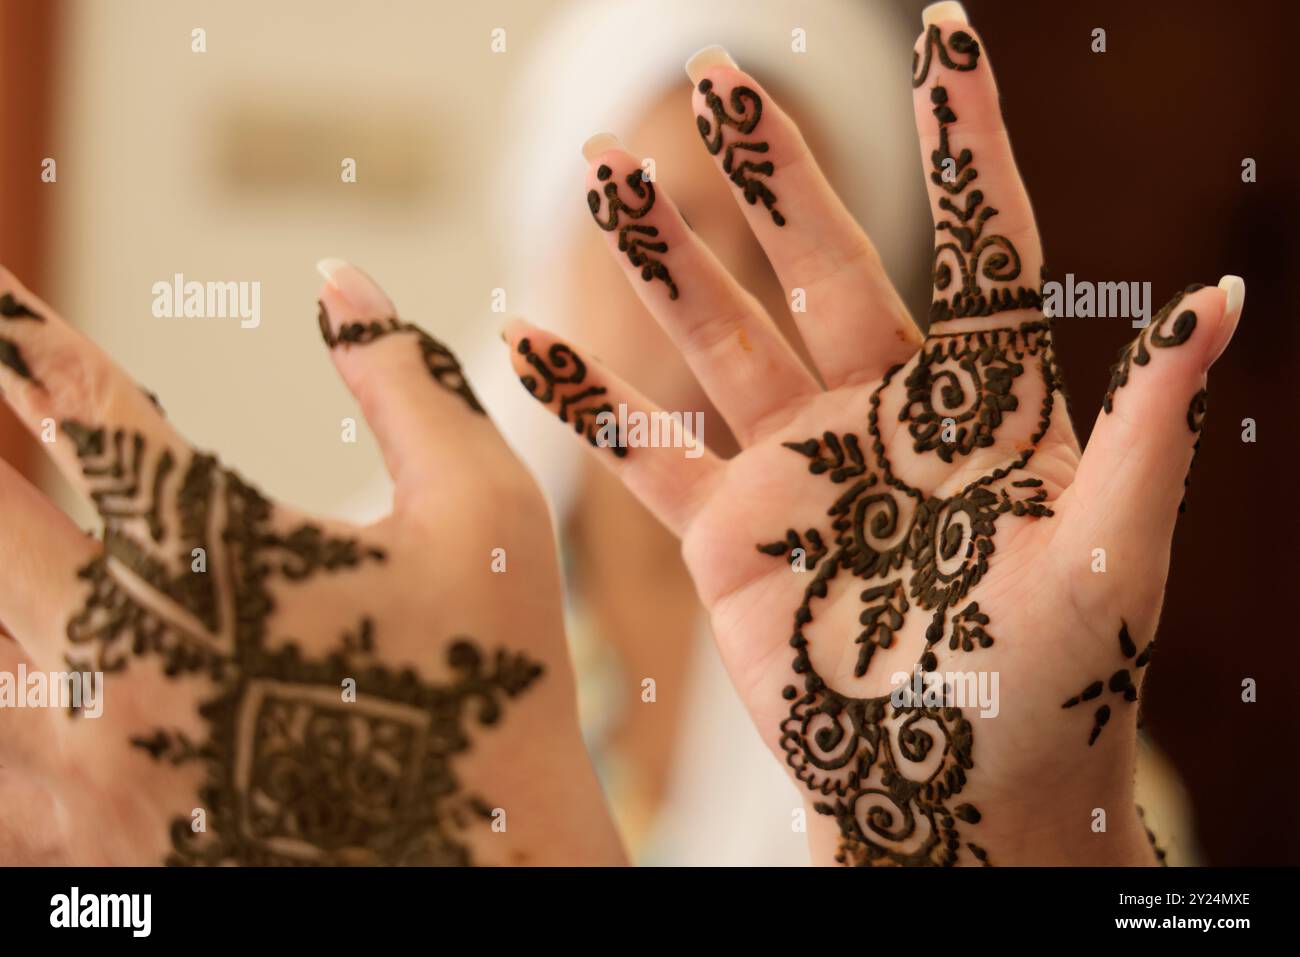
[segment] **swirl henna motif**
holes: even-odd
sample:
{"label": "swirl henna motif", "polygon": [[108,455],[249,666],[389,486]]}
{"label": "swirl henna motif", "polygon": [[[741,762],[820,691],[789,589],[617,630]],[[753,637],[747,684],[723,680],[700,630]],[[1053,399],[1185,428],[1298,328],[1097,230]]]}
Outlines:
{"label": "swirl henna motif", "polygon": [[1197,314],[1189,309],[1173,315],[1184,297],[1202,288],[1202,284],[1192,284],[1176,295],[1160,309],[1138,336],[1120,351],[1118,360],[1110,371],[1111,377],[1103,399],[1103,409],[1107,415],[1113,411],[1116,392],[1128,383],[1133,365],[1146,366],[1151,360],[1151,348],[1170,348],[1179,346],[1188,341],[1197,326]]}
{"label": "swirl henna motif", "polygon": [[762,114],[762,101],[757,92],[746,86],[738,86],[732,89],[729,99],[734,116],[728,112],[722,99],[714,90],[712,80],[704,79],[697,85],[712,116],[696,116],[697,127],[709,153],[716,156],[723,151],[722,169],[740,190],[748,203],[755,206],[760,200],[777,226],[784,226],[787,218],[776,208],[777,198],[764,180],[774,174],[774,165],[771,160],[756,161],[736,154],[742,153],[764,155],[770,150],[769,143],[763,140],[735,140],[725,145],[724,153],[723,126],[730,126],[742,137],[748,137],[759,124]]}
{"label": "swirl henna motif", "polygon": [[659,238],[659,228],[635,222],[620,223],[620,213],[631,220],[640,220],[652,210],[656,198],[653,182],[644,177],[640,169],[627,174],[625,181],[637,198],[643,201],[640,206],[630,206],[620,197],[618,184],[612,181],[612,169],[602,164],[597,171],[597,177],[603,184],[607,214],[605,220],[600,217],[601,195],[596,189],[588,190],[587,203],[594,220],[601,229],[608,232],[618,229],[618,249],[627,254],[629,262],[640,269],[641,278],[647,282],[657,279],[666,284],[670,299],[677,300],[679,291],[663,261],[656,258],[651,253],[662,255],[668,251],[668,244]]}
{"label": "swirl henna motif", "polygon": [[516,348],[538,375],[521,375],[520,381],[528,392],[542,404],[549,405],[558,397],[560,402],[556,413],[561,421],[572,425],[575,432],[585,437],[592,446],[609,448],[616,457],[625,458],[629,452],[624,437],[620,432],[616,442],[606,444],[601,441],[602,424],[600,417],[616,415],[613,407],[604,397],[608,391],[605,387],[586,384],[587,365],[567,344],[554,343],[544,357],[533,351],[530,339],[523,338]]}
{"label": "swirl henna motif", "polygon": [[[979,177],[971,150],[964,148],[953,154],[949,128],[959,119],[950,104],[947,89],[937,83],[931,90],[932,112],[938,122],[939,143],[931,153],[931,182],[946,194],[938,200],[939,211],[951,218],[936,217],[936,233],[947,233],[952,239],[935,246],[931,279],[937,293],[949,293],[945,298],[936,296],[931,306],[931,324],[971,316],[985,316],[1016,309],[1039,309],[1042,303],[1040,290],[1008,285],[1021,276],[1022,262],[1017,248],[1006,236],[994,233],[985,234],[985,226],[999,211],[986,203],[982,189],[967,189]],[[951,70],[972,71],[978,66],[980,49],[976,40],[964,31],[954,31],[945,39],[936,25],[928,28],[922,54],[914,54],[912,86],[919,87],[927,80],[934,60]],[[980,277],[998,285],[986,291],[980,284]]]}

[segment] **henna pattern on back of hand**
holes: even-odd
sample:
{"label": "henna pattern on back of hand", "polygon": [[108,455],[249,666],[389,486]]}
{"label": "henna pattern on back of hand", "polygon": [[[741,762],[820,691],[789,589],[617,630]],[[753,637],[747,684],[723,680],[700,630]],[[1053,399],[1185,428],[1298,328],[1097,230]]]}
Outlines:
{"label": "henna pattern on back of hand", "polygon": [[598,419],[602,416],[615,416],[615,410],[606,398],[607,388],[587,383],[587,365],[570,347],[562,343],[553,344],[544,356],[533,351],[531,341],[525,337],[518,342],[517,350],[537,373],[521,376],[520,381],[528,392],[542,404],[549,405],[558,398],[556,413],[560,421],[569,424],[594,447],[607,447],[617,458],[625,458],[629,452],[624,437],[620,432],[617,443],[603,446],[600,440],[601,425]]}
{"label": "henna pattern on back of hand", "polygon": [[[606,219],[600,217],[601,193],[594,189],[587,191],[587,204],[594,221],[604,232],[618,230],[618,248],[627,255],[629,262],[640,269],[641,278],[647,282],[657,279],[664,283],[672,300],[678,299],[679,290],[665,264],[655,256],[668,252],[668,244],[659,238],[659,228],[635,222],[646,216],[653,209],[656,197],[653,183],[638,168],[625,177],[626,184],[641,202],[639,206],[628,205],[619,194],[618,184],[612,180],[612,169],[602,164],[597,171],[597,179],[602,182],[607,210]],[[632,222],[621,222],[620,216],[625,216]]]}
{"label": "henna pattern on back of hand", "polygon": [[[765,181],[776,171],[770,158],[756,161],[743,154],[765,155],[771,149],[767,141],[749,137],[761,120],[763,103],[758,93],[749,87],[741,85],[732,89],[729,99],[733,114],[729,113],[722,99],[714,90],[712,80],[704,79],[698,85],[698,90],[704,97],[710,116],[696,116],[697,127],[709,153],[716,156],[723,151],[722,168],[750,205],[756,205],[760,200],[778,227],[786,225],[786,217],[776,208],[777,198]],[[723,128],[727,126],[734,128],[743,139],[737,139],[724,145]]]}

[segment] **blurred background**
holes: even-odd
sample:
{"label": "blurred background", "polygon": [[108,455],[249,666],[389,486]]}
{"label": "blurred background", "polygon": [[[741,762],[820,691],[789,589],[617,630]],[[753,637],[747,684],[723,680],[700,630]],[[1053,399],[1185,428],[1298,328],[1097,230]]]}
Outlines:
{"label": "blurred background", "polygon": [[[649,157],[696,229],[779,316],[784,296],[697,139],[682,64],[700,46],[722,42],[794,115],[918,316],[926,315],[930,228],[912,118],[908,70],[923,3],[771,0],[421,2],[0,1],[0,261],[159,395],[178,428],[284,501],[365,521],[386,512],[389,490],[372,437],[341,444],[339,420],[360,413],[332,370],[315,329],[316,259],[338,255],[370,271],[405,312],[461,354],[481,396],[551,494],[567,560],[574,644],[590,744],[628,843],[642,864],[802,863],[807,855],[789,820],[799,798],[752,731],[718,664],[671,539],[529,401],[510,374],[496,332],[509,313],[575,336],[668,409],[707,409],[707,403],[633,296],[585,216],[580,144],[607,128]],[[1249,290],[1241,329],[1212,374],[1210,410],[1174,552],[1158,657],[1147,680],[1140,798],[1173,863],[1300,864],[1296,742],[1300,737],[1300,652],[1284,598],[1297,578],[1296,442],[1300,236],[1300,135],[1284,104],[1300,8],[1288,1],[1229,5],[1214,1],[1054,3],[966,0],[997,71],[1007,122],[1056,278],[1151,281],[1155,305],[1189,282],[1242,274]],[[1058,342],[1081,438],[1089,431],[1116,353],[1133,333],[1125,322],[1058,320]],[[151,286],[178,273],[193,281],[260,281],[262,324],[154,318]],[[89,526],[7,411],[0,418],[0,453],[43,483]],[[656,677],[657,702],[640,702],[642,677]],[[1241,703],[1243,679],[1258,681],[1258,703]],[[1242,419],[1257,421],[1258,441],[1242,442]],[[1094,29],[1106,30],[1106,53],[1092,52]],[[1256,161],[1256,182],[1242,182],[1244,159]],[[342,181],[344,160],[356,160],[356,183]],[[725,454],[731,439],[713,432],[708,441]],[[630,560],[611,560],[614,537]]]}

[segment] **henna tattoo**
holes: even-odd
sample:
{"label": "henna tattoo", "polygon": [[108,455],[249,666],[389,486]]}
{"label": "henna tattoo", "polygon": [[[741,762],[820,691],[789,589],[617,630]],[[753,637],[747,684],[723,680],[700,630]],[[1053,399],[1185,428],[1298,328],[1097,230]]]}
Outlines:
{"label": "henna tattoo", "polygon": [[1192,457],[1184,483],[1184,493],[1179,505],[1180,514],[1186,511],[1187,499],[1190,483],[1191,471],[1194,467],[1197,454],[1199,450],[1204,419],[1208,408],[1207,404],[1208,394],[1206,389],[1200,389],[1191,399],[1187,414],[1187,423],[1190,430],[1196,437],[1193,444]]}
{"label": "henna tattoo", "polygon": [[1146,823],[1145,818],[1145,810],[1140,806],[1136,807],[1138,816],[1159,866],[1166,867],[1168,866],[1166,851],[1159,846],[1156,835]]}
{"label": "henna tattoo", "polygon": [[[540,665],[500,650],[489,663],[471,640],[455,639],[446,656],[455,680],[439,686],[365,660],[373,648],[372,623],[363,619],[359,637],[346,636],[337,652],[320,661],[305,660],[292,644],[276,652],[252,648],[239,669],[200,710],[208,725],[209,737],[197,745],[178,732],[160,730],[131,740],[155,759],[176,765],[200,761],[208,775],[198,794],[209,812],[207,832],[193,832],[188,816],[173,820],[171,865],[465,865],[471,863],[469,851],[454,833],[466,827],[466,815],[491,816],[490,806],[475,796],[462,798],[452,760],[471,746],[466,724],[471,714],[484,727],[500,720],[503,700],[519,695],[543,673]],[[356,680],[357,700],[344,703],[339,689],[346,679]]]}
{"label": "henna tattoo", "polygon": [[[8,368],[17,375],[41,388],[42,384],[34,374],[18,344],[0,335],[0,364]],[[20,320],[44,322],[44,317],[17,300],[11,293],[0,294],[0,318],[7,320]]]}
{"label": "henna tattoo", "polygon": [[630,206],[620,197],[618,183],[611,181],[612,169],[602,164],[597,171],[597,179],[603,183],[608,215],[603,221],[600,216],[601,194],[595,189],[587,191],[587,204],[594,220],[603,231],[618,231],[618,249],[627,255],[629,262],[640,270],[641,278],[647,282],[658,279],[666,285],[670,300],[678,299],[679,291],[666,265],[652,254],[665,254],[669,248],[666,242],[659,238],[659,228],[634,222],[620,223],[620,214],[624,214],[630,220],[640,220],[652,210],[656,197],[653,183],[644,177],[640,169],[630,172],[625,179],[627,185],[642,203],[638,206]]}
{"label": "henna tattoo", "polygon": [[[273,576],[297,582],[318,571],[334,571],[385,558],[383,550],[363,547],[355,539],[330,537],[314,525],[304,524],[283,535],[271,530],[272,507],[266,499],[209,455],[195,452],[181,470],[171,449],[163,448],[152,454],[143,434],[97,428],[69,419],[61,427],[73,442],[92,500],[104,521],[104,551],[77,572],[90,588],[83,606],[68,622],[66,633],[75,651],[67,657],[78,670],[121,671],[132,656],[159,655],[166,675],[203,671],[219,681],[243,648],[262,645],[265,618],[275,606],[267,585]],[[129,579],[144,586],[152,600],[147,604],[137,599]],[[172,502],[178,520],[165,521]],[[80,661],[82,647],[90,651],[90,661]]]}
{"label": "henna tattoo", "polygon": [[1188,341],[1197,326],[1197,314],[1189,309],[1180,312],[1169,322],[1184,297],[1202,288],[1202,284],[1194,284],[1185,288],[1162,307],[1133,341],[1125,345],[1119,354],[1119,358],[1110,371],[1110,380],[1103,399],[1103,409],[1107,415],[1112,412],[1117,391],[1128,383],[1133,365],[1146,366],[1151,360],[1150,348],[1170,348],[1179,346]]}
{"label": "henna tattoo", "polygon": [[[966,189],[979,178],[971,149],[963,148],[953,154],[949,128],[958,121],[945,87],[937,84],[930,91],[933,114],[938,122],[939,140],[937,148],[931,152],[931,182],[945,194],[938,200],[938,210],[952,218],[936,218],[936,233],[947,233],[952,241],[938,243],[933,253],[932,282],[936,293],[947,293],[959,273],[959,286],[948,295],[933,299],[930,315],[931,324],[972,316],[987,316],[1004,311],[1042,308],[1041,281],[1038,288],[1009,285],[1021,276],[1022,263],[1019,251],[1007,236],[994,233],[985,236],[985,226],[999,211],[986,203],[982,189]],[[980,45],[966,31],[953,31],[945,41],[938,27],[931,24],[927,31],[922,55],[914,52],[912,85],[915,89],[925,83],[935,58],[946,69],[969,72],[978,66]],[[980,276],[998,285],[986,292],[979,284]]]}
{"label": "henna tattoo", "polygon": [[328,314],[323,303],[318,303],[318,322],[323,339],[329,348],[367,344],[387,335],[397,333],[414,333],[423,362],[433,379],[443,388],[459,396],[474,413],[485,414],[485,410],[473,392],[456,357],[448,348],[416,324],[395,319],[343,323],[336,335],[332,330]]}
{"label": "henna tattoo", "polygon": [[[836,483],[842,483],[849,478],[861,475],[865,470],[865,462],[857,435],[845,433],[842,443],[838,436],[831,432],[825,432],[821,440],[811,439],[804,442],[790,442],[782,443],[784,447],[791,449],[810,459],[809,471],[816,476],[829,471],[831,480]],[[823,443],[827,454],[821,454]]]}
{"label": "henna tattoo", "polygon": [[[575,433],[584,436],[592,446],[601,447],[597,437],[602,424],[597,420],[603,415],[614,416],[615,410],[605,398],[607,391],[606,387],[586,384],[587,368],[585,363],[567,344],[555,343],[547,351],[545,357],[533,351],[529,339],[524,338],[517,344],[517,350],[538,374],[520,376],[521,382],[530,394],[544,405],[549,405],[559,396],[558,416],[561,421],[572,425]],[[629,453],[623,436],[620,432],[617,443],[607,446],[616,457],[623,458]]]}
{"label": "henna tattoo", "polygon": [[706,79],[698,83],[698,90],[704,97],[712,118],[696,116],[697,127],[709,153],[716,156],[723,152],[722,167],[751,206],[761,201],[778,227],[786,225],[786,217],[776,208],[777,198],[764,180],[775,172],[772,160],[755,161],[743,156],[737,158],[737,152],[762,155],[767,154],[770,148],[769,143],[762,140],[747,141],[737,140],[728,143],[723,151],[723,126],[731,126],[742,137],[750,136],[761,120],[763,103],[757,92],[746,86],[737,86],[732,89],[729,99],[734,115],[728,113],[722,99],[713,89],[713,81]]}
{"label": "henna tattoo", "polygon": [[[1069,709],[1088,701],[1097,700],[1107,689],[1113,695],[1120,695],[1124,701],[1131,703],[1136,702],[1139,692],[1127,667],[1114,672],[1106,682],[1098,680],[1091,683],[1080,692],[1063,703],[1062,708]],[[1132,670],[1139,671],[1148,664],[1155,648],[1154,638],[1139,653],[1129,633],[1126,622],[1122,621],[1118,639],[1121,652],[1125,661],[1132,660]],[[1110,704],[1101,704],[1094,713],[1094,722],[1088,741],[1089,746],[1093,745],[1112,715]]]}

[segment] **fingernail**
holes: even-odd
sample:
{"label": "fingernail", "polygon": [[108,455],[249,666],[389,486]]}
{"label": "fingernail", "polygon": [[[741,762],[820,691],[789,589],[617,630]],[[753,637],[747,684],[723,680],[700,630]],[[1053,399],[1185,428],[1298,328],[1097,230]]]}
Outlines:
{"label": "fingernail", "polygon": [[585,160],[590,163],[598,156],[610,150],[625,150],[624,145],[617,135],[607,132],[600,132],[587,139],[582,146],[582,154]]}
{"label": "fingernail", "polygon": [[737,68],[737,64],[728,51],[720,45],[714,45],[703,48],[693,55],[687,62],[685,66],[686,73],[693,83],[698,83],[707,71],[713,67],[722,66]]}
{"label": "fingernail", "polygon": [[968,24],[969,20],[963,5],[955,0],[944,0],[925,7],[922,12],[922,20],[924,27],[947,21],[957,21]]}
{"label": "fingernail", "polygon": [[348,320],[393,318],[395,311],[390,299],[370,277],[359,268],[341,259],[327,258],[319,261],[316,265],[317,270],[338,295],[351,314],[346,316],[329,316],[336,324]]}
{"label": "fingernail", "polygon": [[1234,334],[1243,309],[1245,294],[1245,282],[1240,276],[1226,275],[1219,280],[1217,287],[1225,292],[1227,296],[1220,342],[1206,365],[1207,369],[1219,358],[1226,349]]}
{"label": "fingernail", "polygon": [[508,345],[510,344],[510,336],[511,330],[524,324],[522,318],[517,317],[510,317],[502,321],[499,327],[499,334],[502,341]]}

